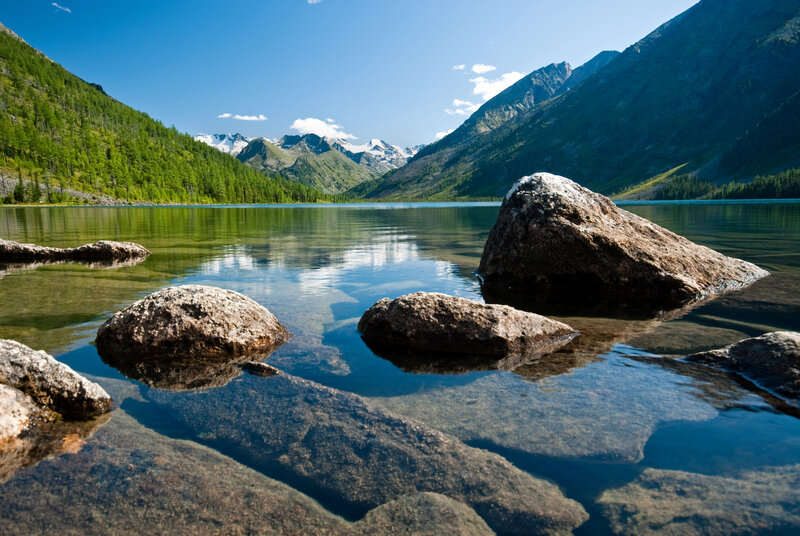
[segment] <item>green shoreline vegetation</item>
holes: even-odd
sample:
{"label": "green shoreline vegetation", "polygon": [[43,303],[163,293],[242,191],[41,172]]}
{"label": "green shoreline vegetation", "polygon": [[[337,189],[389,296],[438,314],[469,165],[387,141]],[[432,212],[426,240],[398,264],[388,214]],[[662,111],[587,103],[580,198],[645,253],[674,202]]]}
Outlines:
{"label": "green shoreline vegetation", "polygon": [[[8,176],[21,180],[4,202],[38,202],[43,195],[49,203],[77,203],[63,190],[70,189],[131,202],[160,203],[312,203],[340,199],[278,176],[269,176],[248,167],[231,157],[151,118],[109,97],[100,86],[88,83],[73,75],[10,33],[0,32],[0,169]],[[43,185],[43,194],[36,184]]]}
{"label": "green shoreline vegetation", "polygon": [[652,200],[726,199],[789,199],[800,198],[800,167],[779,173],[765,176],[758,176],[749,182],[731,182],[721,185],[702,180],[693,175],[679,175],[664,184],[653,195]]}

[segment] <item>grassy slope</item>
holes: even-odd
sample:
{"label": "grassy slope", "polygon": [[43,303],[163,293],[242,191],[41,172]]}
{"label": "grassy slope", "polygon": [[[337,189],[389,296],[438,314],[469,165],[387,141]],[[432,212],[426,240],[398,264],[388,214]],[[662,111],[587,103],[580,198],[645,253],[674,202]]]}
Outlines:
{"label": "grassy slope", "polygon": [[162,124],[106,95],[100,88],[86,83],[35,50],[0,25],[0,170],[14,177],[21,176],[51,186],[55,191],[59,186],[134,201],[208,203],[313,202],[329,198],[314,190],[278,177],[269,177],[243,165],[235,159]]}

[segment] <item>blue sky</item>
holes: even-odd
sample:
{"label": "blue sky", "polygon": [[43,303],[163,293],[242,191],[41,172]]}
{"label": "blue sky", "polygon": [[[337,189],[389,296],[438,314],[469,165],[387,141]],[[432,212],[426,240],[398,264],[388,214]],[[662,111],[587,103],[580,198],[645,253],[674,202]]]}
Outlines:
{"label": "blue sky", "polygon": [[191,1],[39,0],[3,0],[0,20],[32,45],[85,80],[99,83],[115,98],[185,132],[240,132],[249,136],[278,137],[286,133],[310,130],[353,135],[355,143],[378,137],[401,146],[432,142],[437,134],[458,126],[472,109],[516,77],[553,62],[566,61],[576,67],[602,50],[626,48],[667,20],[692,6],[697,0],[457,0],[195,0]]}

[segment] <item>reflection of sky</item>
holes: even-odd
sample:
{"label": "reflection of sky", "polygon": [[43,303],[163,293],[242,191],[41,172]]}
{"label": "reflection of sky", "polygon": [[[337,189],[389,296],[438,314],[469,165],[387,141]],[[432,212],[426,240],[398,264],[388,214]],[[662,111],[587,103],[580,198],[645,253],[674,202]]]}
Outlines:
{"label": "reflection of sky", "polygon": [[202,264],[196,273],[199,277],[216,279],[216,285],[232,287],[255,284],[257,279],[261,288],[254,297],[272,295],[270,287],[276,285],[297,287],[291,291],[297,296],[316,297],[350,291],[363,296],[377,294],[378,298],[423,290],[443,292],[481,300],[476,283],[460,276],[456,266],[450,262],[423,256],[413,236],[380,232],[373,235],[371,243],[355,245],[320,262],[307,262],[305,267],[298,267],[296,263],[287,263],[278,249],[276,257],[270,256],[267,263],[256,251],[242,245],[225,248],[221,255]]}
{"label": "reflection of sky", "polygon": [[200,273],[215,274],[219,274],[231,270],[255,270],[257,262],[256,259],[249,255],[244,247],[238,246],[234,247],[226,248],[226,252],[222,255],[202,264],[199,269]]}
{"label": "reflection of sky", "polygon": [[[300,289],[304,294],[315,295],[326,292],[341,285],[348,276],[361,269],[374,271],[391,264],[398,264],[409,263],[420,260],[419,248],[415,243],[403,240],[392,240],[392,241],[354,247],[345,251],[329,265],[300,272],[297,277]],[[441,261],[430,261],[436,264],[442,264]]]}

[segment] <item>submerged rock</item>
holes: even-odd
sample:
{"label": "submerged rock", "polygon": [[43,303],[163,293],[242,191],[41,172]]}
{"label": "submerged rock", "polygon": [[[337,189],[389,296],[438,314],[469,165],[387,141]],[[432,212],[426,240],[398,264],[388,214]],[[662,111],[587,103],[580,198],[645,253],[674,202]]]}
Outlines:
{"label": "submerged rock", "polygon": [[112,400],[100,386],[86,379],[64,364],[59,362],[43,351],[35,351],[22,344],[9,340],[0,340],[0,383],[21,391],[31,398],[36,403],[69,419],[88,419],[110,411]]}
{"label": "submerged rock", "polygon": [[[34,466],[40,462],[64,454],[74,454],[80,451],[89,437],[110,419],[111,413],[105,414],[97,418],[85,421],[62,421],[48,422],[40,420],[38,411],[34,409],[30,423],[35,425],[27,427],[17,435],[4,440],[0,438],[0,483],[7,481],[20,468]],[[3,406],[2,400],[3,396],[0,392],[0,406]],[[0,385],[0,391],[5,386]],[[4,420],[0,414],[0,421]]]}
{"label": "submerged rock", "polygon": [[26,244],[0,239],[0,262],[32,262],[72,260],[81,261],[125,261],[135,259],[143,259],[150,255],[149,251],[142,246],[133,242],[99,241],[91,244],[87,244],[74,248],[59,248],[38,246],[33,244]]}
{"label": "submerged rock", "polygon": [[[120,408],[113,416],[79,452],[40,463],[35,468],[18,472],[0,488],[0,516],[5,534],[125,534],[162,533],[174,535],[224,534],[300,534],[331,536],[344,533],[351,525],[343,519],[328,512],[315,501],[286,485],[258,473],[213,450],[189,441],[166,437],[142,425]],[[149,407],[144,402],[135,407]]]}
{"label": "submerged rock", "polygon": [[796,332],[783,331],[768,333],[758,337],[746,339],[721,349],[697,353],[686,357],[687,361],[715,366],[739,373],[763,387],[795,401],[800,401],[800,333]]}
{"label": "submerged rock", "polygon": [[619,209],[612,201],[565,178],[545,173],[538,173],[519,180],[506,195],[497,220],[487,240],[478,271],[483,279],[484,296],[490,301],[531,304],[543,310],[565,313],[629,312],[646,314],[676,307],[725,290],[740,288],[768,275],[766,271],[748,262],[728,257],[692,242],[629,212]]}
{"label": "submerged rock", "polygon": [[407,495],[369,511],[364,518],[355,524],[349,535],[382,536],[387,534],[417,536],[487,536],[495,534],[477,514],[469,507],[440,494],[424,492]]}
{"label": "submerged rock", "polygon": [[769,467],[754,471],[743,471],[733,475],[717,476],[648,468],[634,481],[621,488],[606,491],[597,499],[605,515],[610,519],[612,531],[616,534],[630,535],[653,534],[698,534],[726,536],[736,534],[797,534],[800,527],[800,464],[781,467]]}
{"label": "submerged rock", "polygon": [[184,356],[199,358],[214,358],[252,354],[267,354],[287,340],[291,335],[267,309],[251,299],[231,290],[199,285],[188,285],[164,288],[138,301],[114,315],[99,328],[96,340],[98,352],[105,359],[132,359],[138,362],[143,355],[149,358]]}
{"label": "submerged rock", "polygon": [[580,504],[565,497],[557,487],[521,471],[498,455],[470,447],[453,437],[436,431],[417,421],[399,416],[366,399],[282,373],[267,378],[246,377],[221,389],[185,396],[164,391],[150,391],[146,395],[197,436],[223,448],[239,461],[268,475],[291,483],[336,510],[357,517],[378,506],[414,492],[434,492],[471,506],[494,531],[508,534],[565,533],[583,523],[588,516]]}
{"label": "submerged rock", "polygon": [[[438,293],[420,292],[399,297],[394,300],[382,299],[365,312],[357,326],[367,344],[376,348],[390,351],[406,349],[447,353],[461,353],[480,356],[499,356],[520,355],[532,358],[553,351],[579,334],[565,324],[503,305],[487,305],[471,300]],[[523,363],[513,360],[513,367]]]}
{"label": "submerged rock", "polygon": [[[374,536],[388,534],[489,536],[493,533],[470,507],[431,492],[409,494],[371,510],[358,522],[350,522],[326,510],[311,498],[283,483],[268,477],[214,450],[191,441],[166,437],[143,425],[120,408],[94,436],[64,437],[64,442],[81,443],[82,449],[68,451],[73,455],[54,458],[24,472],[18,472],[0,488],[0,516],[5,534],[134,534],[156,532],[190,536],[223,532],[227,534],[336,536]],[[124,403],[144,414],[156,409],[142,402],[136,404]]]}

